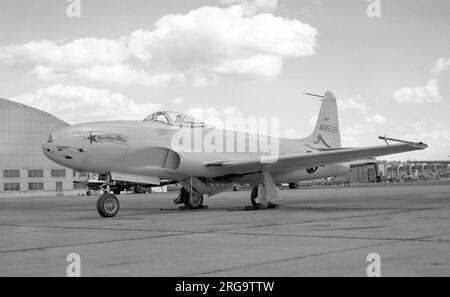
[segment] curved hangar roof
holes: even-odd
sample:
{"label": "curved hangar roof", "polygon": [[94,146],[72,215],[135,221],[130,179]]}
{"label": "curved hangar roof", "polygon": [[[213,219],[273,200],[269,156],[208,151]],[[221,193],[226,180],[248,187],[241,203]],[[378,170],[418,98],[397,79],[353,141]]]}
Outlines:
{"label": "curved hangar roof", "polygon": [[48,160],[41,151],[42,142],[52,133],[61,128],[68,126],[68,123],[61,120],[50,114],[23,104],[0,98],[0,166],[2,169],[7,168],[39,168],[52,166],[57,168],[61,167]]}

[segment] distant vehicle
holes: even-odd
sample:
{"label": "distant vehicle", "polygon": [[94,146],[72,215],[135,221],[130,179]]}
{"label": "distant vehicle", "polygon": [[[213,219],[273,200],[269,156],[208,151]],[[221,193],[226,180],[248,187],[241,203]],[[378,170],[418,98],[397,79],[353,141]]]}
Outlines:
{"label": "distant vehicle", "polygon": [[[156,112],[143,121],[119,121],[87,123],[70,126],[60,130],[49,136],[42,148],[45,155],[56,163],[80,171],[93,172],[109,175],[103,187],[119,194],[123,182],[159,186],[169,183],[179,183],[183,186],[174,204],[184,204],[186,208],[195,209],[202,208],[204,197],[209,197],[232,188],[235,183],[251,184],[253,188],[250,197],[251,203],[255,209],[267,208],[280,198],[276,184],[297,182],[303,180],[311,180],[347,174],[351,161],[367,158],[425,149],[427,145],[420,142],[411,142],[381,137],[387,144],[357,148],[342,148],[336,98],[330,91],[323,95],[307,94],[321,98],[322,104],[313,134],[303,139],[288,139],[265,136],[243,132],[217,129],[182,113],[168,111]],[[207,151],[203,148],[199,151],[193,150],[191,141],[172,143],[181,135],[195,135],[200,134],[200,143],[212,135],[222,135],[223,147],[219,150]],[[118,213],[120,205],[116,195],[106,193],[97,199],[97,212],[104,217],[113,217]],[[254,140],[266,139],[268,143],[276,145],[276,152],[259,147],[254,152],[246,146],[243,151],[228,148],[227,144],[234,147],[236,143],[246,144]],[[388,141],[400,142],[388,145]],[[297,116],[307,116],[299,112]]]}
{"label": "distant vehicle", "polygon": [[403,176],[403,181],[406,182],[418,182],[420,180],[418,176],[410,175],[407,175]]}
{"label": "distant vehicle", "polygon": [[232,188],[233,191],[243,191],[250,190],[251,188],[249,184],[234,184]]}
{"label": "distant vehicle", "polygon": [[397,175],[393,176],[391,176],[387,178],[387,182],[388,181],[392,183],[396,183],[401,182],[401,177]]}

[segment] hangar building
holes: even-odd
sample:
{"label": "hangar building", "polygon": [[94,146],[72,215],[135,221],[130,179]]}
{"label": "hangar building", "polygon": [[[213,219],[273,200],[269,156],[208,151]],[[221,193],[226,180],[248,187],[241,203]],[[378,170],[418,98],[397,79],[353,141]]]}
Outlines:
{"label": "hangar building", "polygon": [[83,184],[73,182],[87,174],[75,172],[71,169],[65,168],[47,159],[42,152],[41,147],[42,143],[53,132],[68,125],[67,123],[47,113],[25,105],[0,98],[0,197],[78,194],[87,192]]}

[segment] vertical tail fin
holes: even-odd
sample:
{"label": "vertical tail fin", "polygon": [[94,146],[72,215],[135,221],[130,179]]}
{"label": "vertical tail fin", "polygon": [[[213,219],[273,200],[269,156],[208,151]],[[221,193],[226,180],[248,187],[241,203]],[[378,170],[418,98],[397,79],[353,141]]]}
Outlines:
{"label": "vertical tail fin", "polygon": [[337,105],[337,101],[333,93],[329,91],[327,91],[324,96],[319,96],[323,98],[322,100],[322,104],[317,120],[315,128],[312,134],[304,140],[308,143],[314,148],[326,149],[333,148],[340,148],[341,144],[339,122],[338,112]]}

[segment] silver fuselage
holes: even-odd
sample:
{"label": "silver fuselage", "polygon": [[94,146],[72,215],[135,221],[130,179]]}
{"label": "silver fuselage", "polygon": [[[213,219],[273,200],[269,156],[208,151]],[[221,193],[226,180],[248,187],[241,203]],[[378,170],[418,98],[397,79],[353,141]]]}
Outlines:
{"label": "silver fuselage", "polygon": [[[313,152],[318,151],[307,143],[301,140],[266,137],[262,138],[256,134],[218,129],[210,127],[178,127],[150,121],[112,121],[110,122],[97,122],[74,125],[55,132],[43,145],[43,152],[48,158],[61,165],[80,171],[102,173],[120,172],[128,174],[157,177],[170,180],[182,180],[192,176],[210,178],[219,177],[231,174],[246,174],[245,169],[238,172],[229,172],[224,168],[204,165],[207,163],[230,160],[245,160],[259,158],[275,153],[264,151],[259,147],[255,150],[253,144],[259,141],[269,141],[272,148],[276,146],[276,154],[295,154]],[[349,171],[350,166],[348,162],[322,166],[309,170],[302,168],[294,170],[278,170],[271,172],[274,182],[278,183],[287,182],[294,182],[343,175]],[[192,143],[178,142],[174,145],[174,137],[179,136],[181,132],[188,135],[197,133],[197,139],[203,141],[213,133],[217,135],[223,135],[223,149],[199,148],[193,147]]]}

